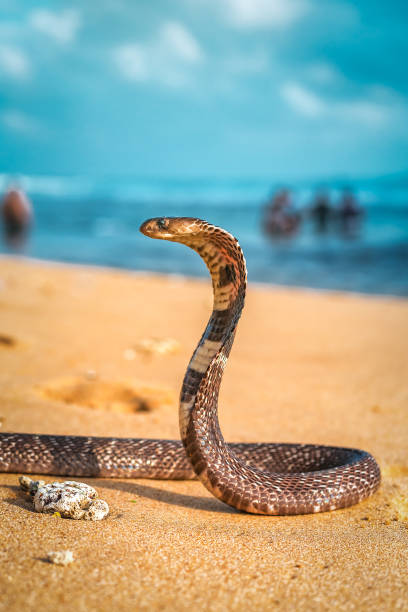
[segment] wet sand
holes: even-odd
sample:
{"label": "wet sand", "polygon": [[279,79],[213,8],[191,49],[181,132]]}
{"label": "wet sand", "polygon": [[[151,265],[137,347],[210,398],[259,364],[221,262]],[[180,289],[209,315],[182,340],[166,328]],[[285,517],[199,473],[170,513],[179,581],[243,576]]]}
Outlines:
{"label": "wet sand", "polygon": [[[110,505],[111,515],[102,522],[73,521],[35,513],[29,500],[18,488],[18,475],[0,473],[0,610],[251,610],[408,610],[408,300],[252,286],[222,387],[220,421],[226,440],[308,442],[364,448],[375,455],[383,471],[381,491],[359,506],[320,515],[289,517],[263,517],[241,514],[213,498],[199,482],[86,479]],[[1,258],[0,263],[0,431],[178,438],[177,398],[185,367],[211,310],[210,282]],[[76,561],[64,568],[45,561],[48,551],[72,550]]]}

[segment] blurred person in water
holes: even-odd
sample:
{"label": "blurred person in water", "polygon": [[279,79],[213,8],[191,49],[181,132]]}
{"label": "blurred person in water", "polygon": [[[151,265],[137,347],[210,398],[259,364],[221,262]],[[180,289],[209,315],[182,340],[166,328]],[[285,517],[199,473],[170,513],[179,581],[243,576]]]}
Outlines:
{"label": "blurred person in water", "polygon": [[24,245],[33,221],[33,209],[30,201],[22,190],[12,187],[5,193],[1,206],[0,211],[4,237],[8,245],[14,248],[18,248]]}
{"label": "blurred person in water", "polygon": [[315,195],[310,209],[310,213],[314,223],[316,232],[319,233],[325,233],[329,230],[329,225],[332,219],[333,212],[328,191],[325,189],[319,189]]}
{"label": "blurred person in water", "polygon": [[262,230],[268,235],[274,237],[289,237],[294,235],[298,230],[300,223],[300,217],[299,213],[295,211],[293,207],[291,195],[288,189],[284,188],[276,191],[269,202],[265,206],[262,222]]}
{"label": "blurred person in water", "polygon": [[345,237],[356,237],[361,229],[361,225],[364,212],[350,188],[346,187],[343,191],[339,204],[337,213],[340,231]]}

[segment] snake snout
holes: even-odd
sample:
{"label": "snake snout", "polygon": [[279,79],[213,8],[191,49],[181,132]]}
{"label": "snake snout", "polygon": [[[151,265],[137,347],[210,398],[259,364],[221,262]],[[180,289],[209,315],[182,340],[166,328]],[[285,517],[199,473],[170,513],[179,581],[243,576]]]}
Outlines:
{"label": "snake snout", "polygon": [[145,235],[149,237],[156,238],[160,238],[165,236],[161,236],[166,230],[168,226],[168,219],[164,217],[154,218],[146,220],[140,227],[140,231]]}
{"label": "snake snout", "polygon": [[195,229],[195,224],[197,220],[193,218],[175,217],[159,217],[155,218],[149,219],[141,225],[140,230],[143,234],[149,237],[159,239],[164,239],[182,242],[186,236],[190,235]]}

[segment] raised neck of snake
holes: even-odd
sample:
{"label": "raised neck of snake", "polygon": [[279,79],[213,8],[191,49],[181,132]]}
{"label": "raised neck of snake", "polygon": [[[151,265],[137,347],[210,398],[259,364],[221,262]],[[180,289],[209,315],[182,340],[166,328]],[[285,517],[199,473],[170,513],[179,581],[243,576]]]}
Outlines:
{"label": "raised neck of snake", "polygon": [[217,448],[222,449],[224,456],[229,453],[219,428],[217,409],[219,389],[223,372],[234,338],[236,327],[244,305],[246,286],[246,266],[244,256],[236,238],[224,230],[199,219],[187,218],[157,218],[146,221],[141,228],[142,233],[150,237],[182,243],[196,251],[202,258],[206,264],[211,276],[213,289],[213,310],[204,332],[192,356],[185,375],[180,396],[179,421],[181,438],[194,469],[199,478],[208,486],[207,477],[203,475],[204,465],[203,455],[207,453],[206,441],[209,435],[217,441]]}

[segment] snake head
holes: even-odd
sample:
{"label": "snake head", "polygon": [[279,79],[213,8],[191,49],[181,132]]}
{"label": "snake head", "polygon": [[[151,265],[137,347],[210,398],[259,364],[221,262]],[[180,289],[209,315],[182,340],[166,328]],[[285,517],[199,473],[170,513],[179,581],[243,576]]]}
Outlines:
{"label": "snake head", "polygon": [[187,241],[192,235],[196,236],[202,230],[204,225],[208,225],[207,223],[198,219],[185,217],[158,217],[156,218],[149,219],[141,225],[140,230],[146,236],[157,239],[169,240],[179,242]]}

